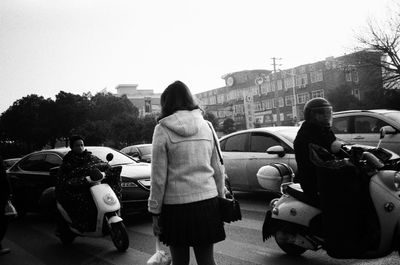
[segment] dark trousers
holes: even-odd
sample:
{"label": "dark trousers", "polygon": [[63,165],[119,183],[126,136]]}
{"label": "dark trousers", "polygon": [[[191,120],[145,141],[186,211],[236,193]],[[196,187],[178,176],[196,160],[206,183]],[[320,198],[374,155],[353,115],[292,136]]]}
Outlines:
{"label": "dark trousers", "polygon": [[1,203],[0,206],[0,248],[1,246],[1,242],[3,239],[5,235],[8,225],[8,218],[9,217],[5,216],[4,210],[5,212],[5,204]]}

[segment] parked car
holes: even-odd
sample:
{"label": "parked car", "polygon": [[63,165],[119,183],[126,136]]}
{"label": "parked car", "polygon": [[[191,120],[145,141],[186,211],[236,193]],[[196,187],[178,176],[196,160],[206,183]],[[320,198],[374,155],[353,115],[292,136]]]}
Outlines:
{"label": "parked car", "polygon": [[391,135],[387,135],[382,141],[380,147],[388,149],[400,155],[400,111],[381,109],[379,110],[355,110],[336,112],[333,115],[333,124],[332,128],[337,137],[351,143],[367,145],[373,146],[377,146],[380,139],[380,135],[379,131],[382,126],[391,126],[393,129]]}
{"label": "parked car", "polygon": [[126,147],[119,151],[130,156],[136,159],[138,159],[138,161],[143,162],[149,163],[151,162],[152,150],[152,145],[150,144],[141,144],[137,145],[134,145]]}
{"label": "parked car", "polygon": [[[263,166],[273,163],[284,163],[290,166],[296,174],[297,166],[295,159],[293,144],[295,138],[300,127],[290,126],[278,126],[276,127],[269,127],[250,129],[237,132],[225,136],[220,139],[221,148],[224,160],[225,167],[231,184],[234,190],[251,191],[266,191],[260,185],[257,178],[257,172]],[[273,185],[269,191],[274,192],[280,192],[279,185]],[[392,152],[390,152],[392,156],[398,158],[399,156]],[[282,182],[282,178],[275,181]]]}
{"label": "parked car", "polygon": [[3,160],[3,165],[5,169],[7,169],[11,167],[13,165],[18,161],[21,159],[19,158],[10,158],[12,159],[7,159]]}
{"label": "parked car", "polygon": [[[60,166],[63,158],[70,149],[68,148],[60,148],[40,151],[29,154],[16,163],[10,168],[7,171],[13,191],[13,200],[20,216],[28,212],[43,210],[47,211],[49,206],[55,201],[54,187],[56,182],[56,175],[50,174],[50,170]],[[147,211],[147,200],[149,196],[150,182],[150,165],[147,163],[139,163],[130,157],[111,148],[107,147],[93,147],[85,147],[96,156],[106,162],[106,155],[111,152],[114,156],[110,164],[112,166],[122,166],[121,178],[122,180],[122,208],[124,214],[131,214]]]}
{"label": "parked car", "polygon": [[[259,184],[256,176],[257,172],[261,167],[271,163],[285,163],[292,167],[296,172],[297,170],[293,146],[293,142],[297,134],[299,127],[287,126],[279,126],[275,127],[269,127],[250,129],[233,133],[225,136],[220,139],[221,148],[227,173],[229,177],[232,188],[236,190],[251,191],[259,191],[264,190]],[[276,146],[281,146],[285,152],[281,155],[267,153],[267,149]],[[280,190],[270,190],[277,193]]]}

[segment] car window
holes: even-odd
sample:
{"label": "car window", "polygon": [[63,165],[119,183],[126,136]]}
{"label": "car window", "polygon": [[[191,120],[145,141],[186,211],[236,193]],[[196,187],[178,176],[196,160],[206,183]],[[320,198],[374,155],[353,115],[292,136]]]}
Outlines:
{"label": "car window", "polygon": [[394,112],[390,112],[382,115],[388,118],[392,121],[393,121],[399,125],[400,125],[400,112],[398,111]]}
{"label": "car window", "polygon": [[242,133],[242,134],[235,135],[228,138],[226,140],[224,151],[233,152],[243,152],[247,151],[246,145],[247,143],[248,135],[250,134],[246,133]]}
{"label": "car window", "polygon": [[50,171],[50,169],[59,166],[61,166],[62,162],[62,159],[58,156],[54,154],[47,154],[44,162],[44,166],[46,171]]}
{"label": "car window", "polygon": [[222,151],[225,151],[225,148],[226,140],[222,140],[221,142],[220,140],[220,147]]}
{"label": "car window", "polygon": [[338,117],[340,118],[335,118],[333,119],[332,130],[335,134],[340,134],[351,133],[348,131],[349,125],[348,127],[350,118],[348,117]]}
{"label": "car window", "polygon": [[364,133],[362,134],[368,133],[372,134],[373,133],[379,133],[380,128],[386,125],[387,125],[387,123],[379,119],[373,117],[365,116],[357,116],[354,121],[355,131],[355,133]]}
{"label": "car window", "polygon": [[143,156],[146,155],[150,155],[152,150],[152,146],[150,144],[149,146],[145,146],[139,147],[139,149],[141,153]]}
{"label": "car window", "polygon": [[277,139],[271,135],[270,135],[263,133],[252,133],[250,143],[250,152],[266,152],[267,149],[273,146],[280,145],[281,145],[281,142]]}
{"label": "car window", "polygon": [[23,160],[19,165],[19,166],[22,170],[29,171],[45,171],[45,159],[46,155],[44,154],[35,154],[28,157],[28,158]]}

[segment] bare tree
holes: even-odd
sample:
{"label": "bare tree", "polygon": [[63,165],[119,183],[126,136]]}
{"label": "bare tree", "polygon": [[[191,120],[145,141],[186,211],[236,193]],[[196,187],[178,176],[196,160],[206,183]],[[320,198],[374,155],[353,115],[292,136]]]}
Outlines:
{"label": "bare tree", "polygon": [[364,49],[366,48],[381,53],[382,56],[380,62],[369,62],[367,58],[359,58],[365,62],[381,66],[383,70],[383,81],[386,88],[400,88],[400,59],[399,55],[400,43],[400,4],[395,3],[384,22],[379,22],[375,19],[370,19],[367,23],[366,35],[358,34],[356,37],[361,46],[359,49]]}

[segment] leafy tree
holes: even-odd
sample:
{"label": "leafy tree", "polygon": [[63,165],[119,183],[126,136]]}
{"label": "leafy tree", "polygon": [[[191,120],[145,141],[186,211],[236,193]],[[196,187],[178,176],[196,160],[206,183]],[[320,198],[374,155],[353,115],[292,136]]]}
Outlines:
{"label": "leafy tree", "polygon": [[223,127],[222,129],[223,133],[228,134],[233,132],[236,131],[235,127],[235,123],[233,119],[229,118],[228,118],[226,119],[225,119],[223,123]]}
{"label": "leafy tree", "polygon": [[154,129],[157,124],[156,115],[147,115],[141,119],[141,124],[142,126],[140,132],[140,138],[141,142],[146,143],[151,143],[154,131]]}
{"label": "leafy tree", "polygon": [[54,122],[53,117],[48,114],[54,112],[54,102],[50,99],[46,99],[38,95],[32,94],[14,102],[14,104],[3,113],[1,117],[1,127],[3,140],[13,141],[17,143],[22,143],[25,147],[27,152],[40,148],[47,143],[54,133]]}
{"label": "leafy tree", "polygon": [[212,123],[212,124],[216,131],[217,130],[218,130],[219,125],[218,120],[214,114],[210,112],[205,112],[204,115],[204,119],[207,120]]}
{"label": "leafy tree", "polygon": [[85,97],[78,95],[61,91],[56,96],[55,105],[56,103],[56,111],[55,115],[57,118],[57,137],[63,139],[67,139],[75,128],[76,131],[79,127],[84,125],[88,120],[88,114],[91,108],[89,99]]}
{"label": "leafy tree", "polygon": [[122,115],[128,114],[137,119],[139,113],[138,109],[132,104],[126,96],[119,97],[115,96],[110,93],[107,94],[99,93],[90,99],[92,109],[90,114],[90,118],[96,120],[111,120],[115,117]]}

